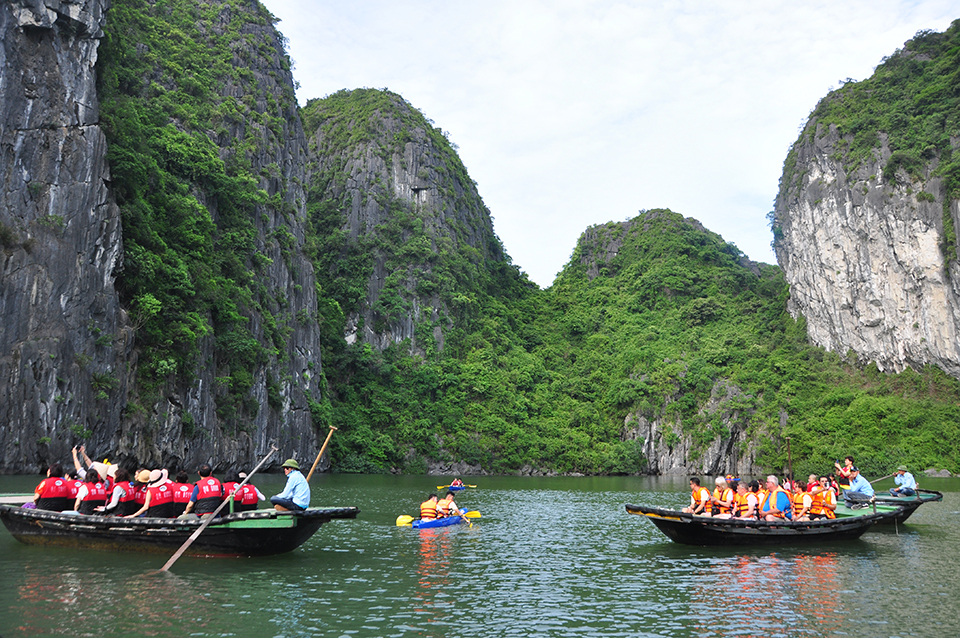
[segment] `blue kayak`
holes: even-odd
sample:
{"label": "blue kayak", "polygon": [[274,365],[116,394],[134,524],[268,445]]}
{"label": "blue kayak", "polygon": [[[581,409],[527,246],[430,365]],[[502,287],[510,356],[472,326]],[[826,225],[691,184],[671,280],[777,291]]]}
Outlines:
{"label": "blue kayak", "polygon": [[415,529],[421,529],[443,527],[466,523],[467,521],[461,516],[452,516],[424,521],[420,519],[413,520],[410,526]]}

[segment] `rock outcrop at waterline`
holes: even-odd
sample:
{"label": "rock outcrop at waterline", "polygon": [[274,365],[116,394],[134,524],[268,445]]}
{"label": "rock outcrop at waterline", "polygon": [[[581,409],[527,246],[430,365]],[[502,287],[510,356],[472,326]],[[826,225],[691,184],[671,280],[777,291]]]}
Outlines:
{"label": "rock outcrop at waterline", "polygon": [[[956,62],[948,62],[949,46],[939,53],[940,39],[957,37],[958,23],[945,34],[923,34],[881,65],[874,77],[862,83],[851,83],[825,98],[811,116],[788,157],[774,211],[775,252],[791,289],[789,308],[793,315],[805,317],[810,339],[816,344],[844,355],[851,350],[862,363],[875,362],[882,371],[898,371],[931,363],[960,378],[960,270],[955,235],[960,223],[960,194],[956,190],[956,168],[949,164],[960,150],[960,131],[949,131],[949,121],[957,122],[956,107],[937,113],[945,104],[940,98],[920,95],[938,88],[932,82],[942,80],[932,65],[942,64],[946,73],[956,73]],[[910,148],[927,144],[916,140],[929,133],[931,143],[922,148]],[[911,77],[906,69],[917,79],[913,86],[903,80]],[[872,140],[873,148],[864,148],[863,139]],[[908,89],[899,89],[892,76]],[[895,112],[874,114],[884,108]],[[883,101],[874,107],[869,100]]]}

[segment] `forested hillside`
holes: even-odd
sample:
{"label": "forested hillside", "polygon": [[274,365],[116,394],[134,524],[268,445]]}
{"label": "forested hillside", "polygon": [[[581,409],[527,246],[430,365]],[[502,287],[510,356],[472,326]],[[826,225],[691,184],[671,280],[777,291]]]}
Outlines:
{"label": "forested hillside", "polygon": [[[9,201],[27,203],[3,218],[3,258],[12,271],[39,272],[74,315],[57,332],[26,319],[5,337],[3,394],[25,404],[0,431],[4,471],[31,471],[66,457],[75,442],[123,464],[193,468],[210,461],[220,470],[250,464],[276,442],[283,457],[312,458],[329,425],[339,428],[323,469],[344,472],[591,474],[768,472],[784,470],[789,437],[796,472],[828,470],[834,459],[852,453],[867,474],[877,476],[902,463],[960,471],[960,382],[933,366],[916,365],[898,374],[884,373],[861,357],[810,345],[807,325],[780,267],[753,263],[732,244],[676,211],[644,210],[634,219],[588,227],[553,286],[543,290],[529,281],[501,244],[482,196],[443,130],[396,92],[368,89],[346,90],[297,106],[290,63],[270,13],[252,0],[116,0],[98,3],[90,24],[104,24],[100,45],[88,40],[81,60],[96,60],[99,111],[90,104],[107,143],[87,149],[101,179],[77,180],[92,213],[41,216],[43,197],[58,198],[56,172],[11,187]],[[877,85],[865,91],[849,86],[815,113],[838,155],[852,168],[864,157],[860,128],[889,131],[889,177],[923,205],[949,194],[937,215],[949,241],[956,166],[952,114],[932,112],[956,99],[956,49],[953,32],[923,35],[916,48],[879,68]],[[58,270],[34,267],[53,250],[57,255],[86,254],[99,293],[57,280]],[[814,203],[809,185],[802,152],[787,161],[783,194]],[[37,292],[18,278],[5,278],[4,307],[28,309]],[[74,37],[68,22],[44,25],[54,36],[23,40],[39,49]],[[921,177],[944,187],[932,196],[914,182],[916,157],[940,162]],[[883,90],[900,111],[852,108]],[[787,216],[775,217],[778,241],[791,232]],[[77,140],[94,132],[76,124]],[[58,126],[38,124],[41,138]],[[48,75],[55,90],[64,80]]]}

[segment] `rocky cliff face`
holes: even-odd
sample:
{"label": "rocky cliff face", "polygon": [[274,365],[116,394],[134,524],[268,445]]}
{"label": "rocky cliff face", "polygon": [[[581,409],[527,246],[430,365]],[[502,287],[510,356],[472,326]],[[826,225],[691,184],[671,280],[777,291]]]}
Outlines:
{"label": "rocky cliff face", "polygon": [[788,156],[774,212],[775,251],[791,288],[790,313],[805,317],[812,342],[842,354],[852,351],[862,363],[874,361],[881,370],[895,371],[932,364],[960,378],[960,279],[955,230],[960,219],[960,165],[957,161],[960,140],[956,126],[960,111],[955,94],[957,78],[956,45],[960,38],[960,20],[944,33],[922,32],[879,66],[873,77],[859,83],[850,83],[821,100]]}
{"label": "rocky cliff face", "polygon": [[[328,276],[361,278],[363,294],[348,301],[346,337],[349,344],[359,339],[381,349],[409,338],[413,351],[423,351],[425,337],[443,348],[444,332],[453,322],[453,290],[468,292],[487,262],[508,263],[504,251],[492,228],[490,214],[446,136],[400,96],[386,91],[360,89],[309,102],[304,112],[313,166],[310,200],[316,208],[331,207],[316,225],[327,224],[326,232],[343,233],[344,243],[334,249],[340,257],[358,245],[370,259],[362,263],[362,272],[336,273],[344,267],[336,258],[326,268]],[[470,303],[461,296],[459,304]]]}
{"label": "rocky cliff face", "polygon": [[[848,174],[836,153],[843,139],[833,127],[811,121],[807,128],[814,132],[795,147],[798,177],[795,182],[783,185],[776,203],[776,218],[782,237],[775,242],[776,255],[791,288],[790,312],[805,317],[812,342],[842,355],[851,349],[862,362],[875,362],[881,370],[901,371],[908,366],[937,365],[954,376],[960,376],[960,268],[955,258],[948,262],[943,252],[945,195],[940,178],[931,174],[935,165],[927,165],[921,185],[904,179],[890,184],[882,175],[892,151],[883,145],[874,159]],[[960,222],[960,206],[956,200],[945,204],[955,224]]]}
{"label": "rocky cliff face", "polygon": [[[120,213],[111,182],[97,86],[98,45],[112,24],[108,1],[28,0],[0,3],[0,113],[0,178],[3,184],[0,209],[0,316],[0,472],[36,471],[52,460],[67,461],[71,445],[85,441],[92,454],[123,462],[191,468],[208,460],[220,468],[253,464],[274,442],[283,456],[312,459],[318,447],[309,404],[321,399],[314,271],[302,252],[305,225],[306,141],[297,112],[290,69],[279,34],[258,4],[205,1],[187,6],[196,16],[194,36],[206,47],[229,29],[238,30],[244,40],[232,43],[233,67],[244,71],[213,86],[216,103],[235,106],[209,135],[223,159],[254,175],[259,200],[250,211],[257,275],[238,273],[255,295],[238,303],[244,324],[265,354],[247,373],[249,388],[239,408],[224,401],[232,382],[222,363],[224,347],[214,329],[200,336],[195,368],[187,375],[172,375],[144,385],[139,374],[143,355],[136,335],[143,323],[126,311],[131,301],[117,291],[124,263]],[[193,76],[166,76],[158,70],[136,79],[146,91],[176,91]],[[222,213],[211,190],[201,183],[184,187],[217,225]],[[162,11],[171,9],[125,2],[124,10]],[[140,39],[134,54],[148,61],[154,53]],[[177,121],[175,114],[169,122],[186,131],[197,122]]]}
{"label": "rocky cliff face", "polygon": [[64,459],[73,440],[119,427],[128,379],[126,361],[133,343],[114,286],[114,270],[121,258],[120,214],[110,192],[105,138],[100,126],[94,68],[108,1],[26,0],[0,3],[0,183],[0,317],[0,472],[30,470],[50,458]]}

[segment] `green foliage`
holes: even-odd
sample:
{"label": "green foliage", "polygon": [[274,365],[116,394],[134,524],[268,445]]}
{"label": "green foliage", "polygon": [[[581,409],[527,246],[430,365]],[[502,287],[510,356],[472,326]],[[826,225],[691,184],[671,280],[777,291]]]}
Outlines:
{"label": "green foliage", "polygon": [[[252,62],[255,54],[269,63],[284,56],[276,40],[255,37],[259,27],[269,27],[275,19],[259,5],[240,0],[217,2],[129,0],[112,4],[97,62],[102,122],[107,138],[113,188],[122,212],[124,260],[117,283],[123,299],[131,308],[140,351],[139,390],[151,393],[163,382],[190,382],[200,362],[200,340],[211,334],[215,339],[214,363],[218,375],[231,377],[217,411],[230,420],[255,413],[258,407],[250,395],[250,370],[265,364],[269,356],[282,356],[283,324],[269,315],[271,347],[265,347],[251,329],[250,316],[268,313],[275,302],[257,282],[253,271],[264,266],[264,258],[256,255],[257,221],[264,206],[275,203],[261,187],[250,158],[283,141],[282,119],[295,113],[292,87],[283,88],[283,106],[264,86],[256,84],[251,70],[234,59]],[[292,235],[282,226],[272,232],[285,256],[290,255]],[[241,101],[231,96],[237,89],[245,96]]]}

